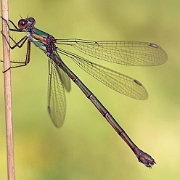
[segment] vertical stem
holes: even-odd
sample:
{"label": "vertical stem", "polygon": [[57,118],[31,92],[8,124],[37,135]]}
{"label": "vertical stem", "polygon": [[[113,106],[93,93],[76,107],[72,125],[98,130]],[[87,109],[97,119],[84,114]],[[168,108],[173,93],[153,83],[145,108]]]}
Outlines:
{"label": "vertical stem", "polygon": [[[11,92],[11,73],[10,69],[4,73],[4,89],[5,107],[5,112],[6,130],[6,135],[7,153],[7,166],[8,180],[15,180],[14,158],[14,152],[13,135],[12,116],[12,111]],[[3,39],[3,54],[4,66],[4,70],[7,70],[10,66],[10,49],[8,43],[7,45],[7,41],[9,41],[9,30],[5,22],[6,21],[2,21],[2,31],[4,35],[5,35],[7,39],[5,40],[4,36]],[[8,20],[8,0],[2,0],[2,17]]]}

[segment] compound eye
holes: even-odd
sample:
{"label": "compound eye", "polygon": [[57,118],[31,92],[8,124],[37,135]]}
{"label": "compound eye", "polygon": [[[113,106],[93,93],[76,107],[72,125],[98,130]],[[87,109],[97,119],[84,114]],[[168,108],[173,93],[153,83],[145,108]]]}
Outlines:
{"label": "compound eye", "polygon": [[32,23],[35,23],[35,19],[33,17],[29,17],[28,20],[29,21]]}
{"label": "compound eye", "polygon": [[18,26],[20,29],[24,29],[25,28],[27,24],[27,20],[23,19],[20,19],[18,22]]}

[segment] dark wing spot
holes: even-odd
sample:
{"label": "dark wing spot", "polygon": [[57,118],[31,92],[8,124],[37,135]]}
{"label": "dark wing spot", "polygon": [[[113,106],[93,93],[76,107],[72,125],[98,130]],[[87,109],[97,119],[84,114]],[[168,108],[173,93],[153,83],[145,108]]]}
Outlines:
{"label": "dark wing spot", "polygon": [[158,48],[158,45],[151,43],[150,42],[150,46],[154,48]]}
{"label": "dark wing spot", "polygon": [[143,85],[137,80],[134,80],[135,83],[141,86]]}
{"label": "dark wing spot", "polygon": [[47,108],[48,108],[48,113],[50,114],[51,113],[51,109],[49,105]]}

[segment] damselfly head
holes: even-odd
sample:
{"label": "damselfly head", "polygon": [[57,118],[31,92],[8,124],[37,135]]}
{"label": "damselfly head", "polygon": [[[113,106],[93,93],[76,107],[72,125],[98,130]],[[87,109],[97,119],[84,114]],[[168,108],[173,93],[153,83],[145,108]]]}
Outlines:
{"label": "damselfly head", "polygon": [[34,18],[32,17],[31,17],[24,19],[20,19],[18,22],[18,27],[21,29],[26,29],[26,27],[30,25],[30,26],[34,26],[35,22],[36,22]]}

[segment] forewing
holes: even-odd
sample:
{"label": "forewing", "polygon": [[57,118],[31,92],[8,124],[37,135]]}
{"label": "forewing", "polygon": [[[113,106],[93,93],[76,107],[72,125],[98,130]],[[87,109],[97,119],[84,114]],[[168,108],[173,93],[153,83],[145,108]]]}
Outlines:
{"label": "forewing", "polygon": [[49,59],[49,70],[48,89],[48,111],[52,121],[55,126],[59,128],[60,127],[61,127],[64,121],[66,112],[66,103],[65,92],[64,87],[62,83],[61,71],[51,59]]}
{"label": "forewing", "polygon": [[145,66],[150,66],[163,64],[167,59],[167,55],[165,51],[159,46],[153,43],[144,42],[122,41],[94,41],[75,39],[60,39],[56,41],[60,44],[64,44],[69,45],[90,56],[103,60],[107,61],[124,65]]}

